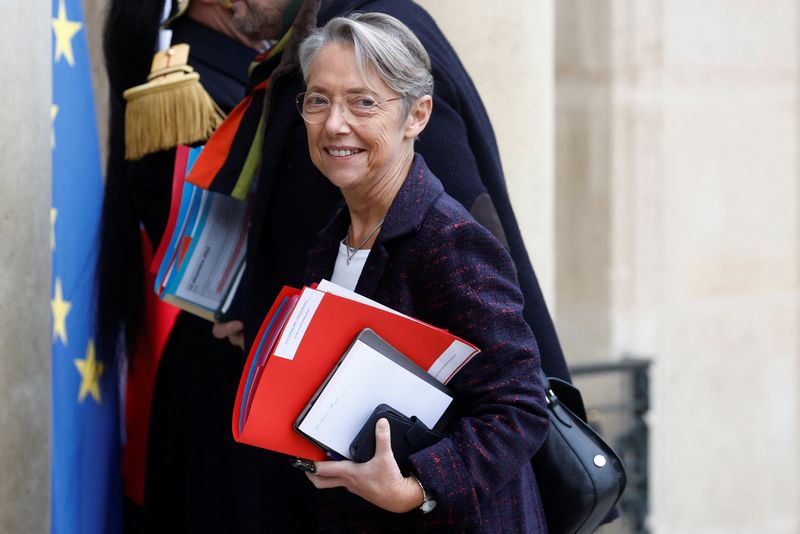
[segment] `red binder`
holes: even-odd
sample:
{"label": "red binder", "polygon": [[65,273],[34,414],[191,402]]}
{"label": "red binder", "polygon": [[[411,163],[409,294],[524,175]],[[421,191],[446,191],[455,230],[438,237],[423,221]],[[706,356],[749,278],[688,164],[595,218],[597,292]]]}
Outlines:
{"label": "red binder", "polygon": [[176,149],[176,156],[173,174],[173,178],[170,211],[168,221],[160,243],[152,259],[149,270],[153,275],[157,274],[169,246],[170,237],[173,233],[177,222],[177,218],[180,206],[184,179],[189,157],[190,147],[183,145],[179,145]]}
{"label": "red binder", "polygon": [[[232,419],[234,440],[289,455],[314,460],[326,460],[325,452],[293,429],[294,422],[350,344],[364,328],[369,328],[417,364],[445,383],[478,352],[477,348],[444,330],[411,318],[340,296],[307,287],[301,291],[285,286],[271,308],[250,351],[240,382]],[[281,342],[291,338],[300,339],[295,353],[275,354]],[[301,328],[304,315],[307,327]],[[299,297],[298,304],[293,303],[293,297]]]}

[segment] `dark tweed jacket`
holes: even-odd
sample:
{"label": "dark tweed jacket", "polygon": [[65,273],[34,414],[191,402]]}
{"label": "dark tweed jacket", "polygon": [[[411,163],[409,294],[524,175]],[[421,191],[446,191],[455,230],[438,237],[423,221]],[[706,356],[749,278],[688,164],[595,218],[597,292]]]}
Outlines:
{"label": "dark tweed jacket", "polygon": [[[511,258],[506,249],[457,202],[443,191],[442,183],[430,172],[420,154],[416,156],[408,177],[393,202],[359,279],[356,291],[400,311],[450,331],[483,349],[450,383],[460,404],[459,415],[448,430],[448,438],[412,456],[415,474],[439,504],[429,515],[416,511],[400,515],[386,513],[342,489],[321,491],[319,526],[332,531],[383,532],[546,532],[545,521],[529,459],[545,439],[548,424],[542,386],[538,378],[539,356],[536,342],[522,315],[523,301]],[[308,284],[331,276],[338,246],[347,229],[350,214],[343,207],[320,235],[320,245],[310,252],[306,277]]]}

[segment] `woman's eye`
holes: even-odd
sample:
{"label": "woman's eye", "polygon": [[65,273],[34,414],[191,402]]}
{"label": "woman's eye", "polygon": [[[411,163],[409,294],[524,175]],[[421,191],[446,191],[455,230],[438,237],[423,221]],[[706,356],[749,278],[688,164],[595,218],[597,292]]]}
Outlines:
{"label": "woman's eye", "polygon": [[313,107],[322,107],[328,105],[328,100],[324,97],[317,95],[309,95],[306,100],[306,105]]}
{"label": "woman's eye", "polygon": [[377,104],[372,98],[366,97],[356,97],[351,102],[351,106],[361,110],[369,110],[375,108]]}

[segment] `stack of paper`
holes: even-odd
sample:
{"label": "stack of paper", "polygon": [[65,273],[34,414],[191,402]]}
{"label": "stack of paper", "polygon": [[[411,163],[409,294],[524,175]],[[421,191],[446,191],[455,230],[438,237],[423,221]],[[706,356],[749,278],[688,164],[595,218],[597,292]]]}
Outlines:
{"label": "stack of paper", "polygon": [[375,407],[385,404],[403,414],[416,417],[429,428],[441,428],[449,419],[446,413],[452,413],[454,406],[452,393],[442,384],[379,337],[370,329],[365,329],[357,337],[295,423],[296,430],[322,447],[350,459],[350,445],[370,416]]}
{"label": "stack of paper", "polygon": [[[478,352],[477,348],[444,330],[406,316],[328,282],[322,282],[315,288],[296,289],[285,287],[272,306],[250,351],[239,386],[232,421],[234,438],[238,441],[294,456],[315,460],[326,459],[326,453],[293,429],[295,421],[360,333],[368,328],[444,385]],[[356,365],[362,365],[362,374],[353,374],[349,368],[350,378],[344,387],[358,387],[358,381],[370,377],[379,382],[387,364],[371,358],[370,354],[357,351]],[[369,396],[357,410],[365,420],[379,402],[400,402],[401,395],[394,391],[390,398]],[[444,399],[431,392],[427,394],[437,398],[440,405]]]}
{"label": "stack of paper", "polygon": [[154,290],[161,299],[206,319],[214,320],[216,315],[224,313],[231,302],[243,273],[249,217],[249,212],[247,204],[226,195],[205,190],[185,181],[185,177],[202,149],[182,146],[177,149],[171,210],[165,233],[154,259],[154,266],[157,272]]}

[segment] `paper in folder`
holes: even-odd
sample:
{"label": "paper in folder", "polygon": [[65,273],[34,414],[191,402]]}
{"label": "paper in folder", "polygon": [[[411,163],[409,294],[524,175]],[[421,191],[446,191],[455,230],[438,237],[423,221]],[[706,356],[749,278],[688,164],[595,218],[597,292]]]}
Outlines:
{"label": "paper in folder", "polygon": [[[364,329],[369,329],[444,385],[479,351],[475,346],[441,329],[401,314],[330,283],[322,282],[315,288],[306,287],[301,290],[284,287],[269,311],[251,348],[239,385],[232,420],[233,435],[236,441],[311,460],[325,460],[325,450],[304,437],[292,427],[345,353]],[[376,406],[364,406],[365,419]]]}
{"label": "paper in folder", "polygon": [[184,180],[203,147],[190,148],[182,145],[177,148],[169,219],[162,239],[154,258],[151,271],[156,274],[154,292],[163,300],[201,317],[213,321],[221,315],[228,317],[227,309],[231,306],[244,270],[246,245],[250,216],[248,204],[222,194],[204,190]]}

